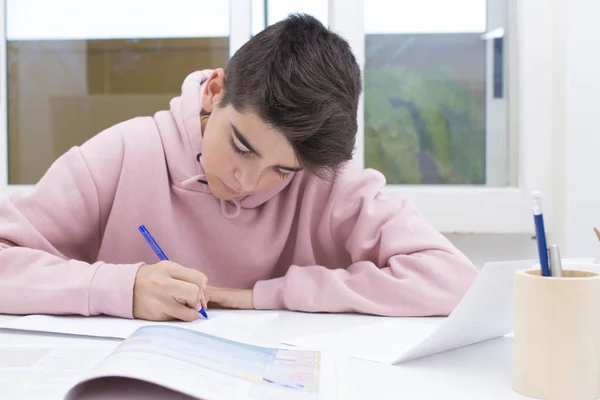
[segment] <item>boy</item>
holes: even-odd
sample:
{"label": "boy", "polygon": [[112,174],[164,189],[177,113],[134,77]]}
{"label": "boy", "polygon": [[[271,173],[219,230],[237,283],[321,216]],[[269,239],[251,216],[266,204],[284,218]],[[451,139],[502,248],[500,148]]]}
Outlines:
{"label": "boy", "polygon": [[[358,100],[361,89],[360,70],[346,42],[310,16],[293,15],[256,35],[233,56],[225,70],[193,72],[183,83],[181,96],[172,99],[169,110],[119,123],[60,157],[31,192],[6,199],[0,208],[0,313],[100,314],[152,320],[179,319],[189,321],[197,318],[199,308],[209,303],[229,308],[286,309],[313,312],[354,312],[393,316],[442,315],[450,313],[477,275],[477,269],[439,233],[426,223],[405,200],[387,198],[379,193],[385,184],[384,176],[373,170],[360,171],[350,162],[355,143]],[[136,228],[144,223],[172,261],[155,262],[156,257]]]}

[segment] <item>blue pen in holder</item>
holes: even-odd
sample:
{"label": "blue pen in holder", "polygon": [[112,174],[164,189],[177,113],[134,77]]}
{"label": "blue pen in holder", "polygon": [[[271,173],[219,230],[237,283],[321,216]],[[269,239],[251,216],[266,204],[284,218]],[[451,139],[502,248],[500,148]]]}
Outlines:
{"label": "blue pen in holder", "polygon": [[541,274],[544,276],[551,276],[546,237],[543,214],[542,212],[541,197],[539,192],[535,191],[532,193],[533,207],[533,211],[537,245],[541,268]]}

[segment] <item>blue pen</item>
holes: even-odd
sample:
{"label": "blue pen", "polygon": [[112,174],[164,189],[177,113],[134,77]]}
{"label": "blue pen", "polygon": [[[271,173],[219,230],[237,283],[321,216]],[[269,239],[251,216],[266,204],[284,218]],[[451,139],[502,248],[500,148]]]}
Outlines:
{"label": "blue pen", "polygon": [[[138,229],[153,250],[159,258],[161,260],[169,260],[165,254],[144,225],[140,225]],[[202,306],[199,311],[205,318],[208,318],[207,314]]]}
{"label": "blue pen", "polygon": [[536,234],[538,251],[540,260],[541,270],[542,276],[551,276],[548,254],[548,250],[545,231],[541,202],[541,197],[539,192],[535,191],[532,192],[533,206],[533,211]]}

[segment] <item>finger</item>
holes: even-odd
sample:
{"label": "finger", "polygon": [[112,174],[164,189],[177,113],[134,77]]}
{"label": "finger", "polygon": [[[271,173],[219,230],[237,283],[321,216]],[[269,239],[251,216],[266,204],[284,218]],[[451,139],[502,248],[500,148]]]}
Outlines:
{"label": "finger", "polygon": [[190,307],[194,308],[198,305],[201,298],[201,291],[196,284],[174,279],[170,279],[165,285],[165,298],[172,298],[183,304],[186,304]]}
{"label": "finger", "polygon": [[183,299],[177,298],[175,298],[176,301],[187,306],[196,309],[199,313],[201,308],[207,309],[207,302],[202,298],[196,300],[196,302],[192,304],[188,302]]}
{"label": "finger", "polygon": [[172,263],[169,269],[171,277],[175,279],[195,284],[198,288],[203,289],[206,287],[208,280],[206,276],[201,272],[197,270],[189,268],[173,263]]}
{"label": "finger", "polygon": [[200,291],[201,294],[200,299],[200,303],[203,308],[206,309],[208,308],[208,302],[206,301],[206,297],[203,290]]}
{"label": "finger", "polygon": [[173,297],[173,301],[174,300],[181,304],[194,309],[198,310],[200,306],[200,302],[198,300],[197,304],[191,304],[186,301],[186,300],[179,298]]}
{"label": "finger", "polygon": [[217,287],[208,286],[205,290],[206,291],[209,298],[209,302],[212,303],[221,303],[224,299],[224,295],[223,290]]}
{"label": "finger", "polygon": [[199,313],[195,308],[191,308],[178,302],[177,300],[171,299],[167,306],[165,313],[174,318],[183,321],[190,322],[195,321],[198,317]]}

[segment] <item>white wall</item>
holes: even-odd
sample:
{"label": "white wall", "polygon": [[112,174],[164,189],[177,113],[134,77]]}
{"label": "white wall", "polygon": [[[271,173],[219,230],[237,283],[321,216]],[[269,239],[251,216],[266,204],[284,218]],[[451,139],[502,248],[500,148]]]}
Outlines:
{"label": "white wall", "polygon": [[[552,130],[546,136],[552,143],[552,207],[545,211],[552,216],[548,229],[548,239],[550,243],[559,243],[563,257],[600,257],[600,244],[593,231],[594,226],[600,227],[600,100],[600,54],[597,50],[599,42],[597,28],[600,17],[600,0],[548,0],[553,2],[552,13],[553,27],[552,48],[553,54],[548,68],[553,75],[554,85],[552,89],[553,105]],[[535,240],[527,235],[448,235],[449,239],[470,257],[479,267],[486,261],[505,260],[537,257]]]}
{"label": "white wall", "polygon": [[598,45],[598,22],[600,18],[600,3],[596,0],[554,0],[555,9],[554,54],[553,66],[555,70],[554,105],[554,131],[552,136],[554,147],[554,224],[551,234],[555,241],[562,245],[564,256],[600,255],[600,244],[593,231],[593,226],[600,226],[600,103],[597,98],[600,91],[600,55],[597,51]]}
{"label": "white wall", "polygon": [[566,165],[564,177],[565,187],[563,195],[565,199],[565,244],[570,253],[576,254],[600,248],[600,244],[592,231],[593,224],[600,228],[600,103],[597,98],[600,91],[600,53],[598,53],[598,21],[600,21],[600,3],[596,0],[563,0],[567,4],[566,21],[567,31],[566,50],[566,88],[565,149]]}
{"label": "white wall", "polygon": [[446,236],[449,240],[469,257],[472,262],[478,267],[482,267],[485,262],[494,261],[500,261],[526,259],[537,259],[537,252],[536,241],[531,235],[521,234],[510,235],[502,234],[451,234]]}

